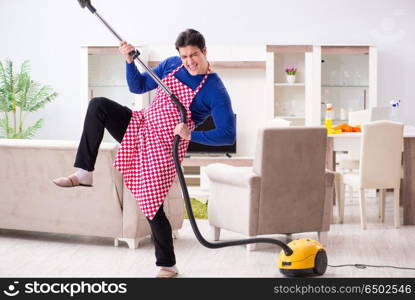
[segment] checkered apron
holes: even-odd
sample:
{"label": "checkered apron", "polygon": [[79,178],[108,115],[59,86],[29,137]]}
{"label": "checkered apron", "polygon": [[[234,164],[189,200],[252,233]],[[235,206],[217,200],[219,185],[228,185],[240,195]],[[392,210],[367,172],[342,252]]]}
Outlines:
{"label": "checkered apron", "polygon": [[[114,167],[123,175],[125,184],[137,201],[140,208],[146,217],[153,219],[166,197],[176,175],[173,154],[174,136],[173,132],[177,124],[181,122],[178,110],[171,99],[162,88],[158,87],[153,102],[149,107],[133,113],[114,163]],[[196,126],[191,118],[190,104],[207,79],[210,69],[209,69],[198,87],[193,90],[178,80],[174,74],[184,66],[180,65],[163,79],[163,83],[176,95],[187,111],[187,126],[192,132]],[[190,142],[181,138],[179,145],[179,158],[181,163]]]}

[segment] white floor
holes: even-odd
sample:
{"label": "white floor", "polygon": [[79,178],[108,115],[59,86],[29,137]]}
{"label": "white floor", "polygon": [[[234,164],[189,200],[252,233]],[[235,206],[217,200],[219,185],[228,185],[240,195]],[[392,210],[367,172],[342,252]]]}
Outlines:
{"label": "white floor", "polygon": [[[138,250],[131,250],[122,242],[118,248],[114,247],[112,239],[74,236],[7,230],[0,230],[0,277],[153,277],[156,271],[154,264],[154,249],[150,239],[145,240]],[[345,264],[352,263],[380,265],[391,265],[415,268],[415,226],[403,226],[397,230],[393,227],[391,195],[388,195],[385,221],[382,225],[377,217],[377,203],[374,198],[368,198],[367,230],[361,231],[357,198],[353,202],[347,201],[345,211],[345,224],[333,224],[329,233],[327,249],[330,264]],[[182,277],[282,277],[276,266],[279,249],[272,245],[259,245],[256,251],[248,252],[244,246],[239,246],[213,250],[205,248],[198,243],[194,236],[187,219],[175,244],[177,263]],[[415,271],[380,268],[357,269],[352,267],[336,268],[328,267],[325,277],[415,277]],[[210,229],[207,222],[198,220],[202,234],[210,238]],[[241,238],[241,236],[230,232],[223,232],[223,239]],[[316,233],[293,235],[293,238],[305,237],[316,238]],[[275,237],[283,239],[284,235]],[[335,222],[337,214],[335,209]]]}

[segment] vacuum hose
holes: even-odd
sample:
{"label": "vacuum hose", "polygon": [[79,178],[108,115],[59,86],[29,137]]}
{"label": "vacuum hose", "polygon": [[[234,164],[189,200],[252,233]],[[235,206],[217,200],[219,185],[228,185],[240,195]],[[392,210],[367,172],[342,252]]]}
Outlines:
{"label": "vacuum hose", "polygon": [[[179,135],[174,136],[173,156],[176,170],[182,190],[185,204],[193,232],[200,243],[204,246],[212,249],[232,246],[259,243],[269,243],[277,245],[282,248],[286,256],[290,256],[293,252],[289,246],[279,240],[268,238],[255,238],[212,243],[207,241],[201,234],[196,223],[193,213],[188,192],[180,162],[178,151],[180,139]],[[167,93],[178,109],[179,111],[181,121],[186,125],[187,119],[187,113],[181,102],[150,68],[138,57],[140,53],[136,50],[130,54],[148,73],[163,90]],[[124,41],[98,13],[89,0],[77,0],[82,8],[87,7],[92,14],[96,15],[101,22],[107,27],[120,42]]]}

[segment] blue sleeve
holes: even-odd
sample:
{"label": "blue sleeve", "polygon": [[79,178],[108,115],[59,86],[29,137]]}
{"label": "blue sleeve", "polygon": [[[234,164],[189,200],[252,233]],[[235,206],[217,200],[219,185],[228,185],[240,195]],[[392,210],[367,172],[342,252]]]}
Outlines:
{"label": "blue sleeve", "polygon": [[191,137],[191,141],[207,145],[216,146],[227,145],[231,145],[235,143],[236,135],[236,122],[233,110],[232,109],[230,98],[225,88],[223,87],[216,93],[210,96],[210,103],[212,103],[211,115],[213,119],[215,125],[215,129],[207,131],[193,131]]}
{"label": "blue sleeve", "polygon": [[[147,92],[156,88],[157,84],[150,75],[146,72],[141,74],[134,62],[130,64],[126,63],[126,74],[127,82],[130,92],[137,94],[141,94]],[[172,64],[172,59],[166,59],[154,68],[153,69],[154,73],[161,79],[165,76]]]}

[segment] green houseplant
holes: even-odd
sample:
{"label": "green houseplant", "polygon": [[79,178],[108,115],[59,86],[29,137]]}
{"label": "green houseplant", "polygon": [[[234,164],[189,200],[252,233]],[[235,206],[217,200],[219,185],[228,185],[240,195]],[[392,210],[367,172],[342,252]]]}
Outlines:
{"label": "green houseplant", "polygon": [[57,93],[53,91],[51,87],[47,86],[43,86],[39,83],[32,80],[29,73],[29,61],[23,62],[20,68],[20,72],[15,73],[13,69],[13,62],[7,59],[3,64],[0,60],[0,138],[30,138],[34,136],[37,130],[41,128],[43,119],[38,119],[32,126],[24,127],[24,121],[27,113],[36,111],[43,107],[47,103],[52,101],[57,97]]}

